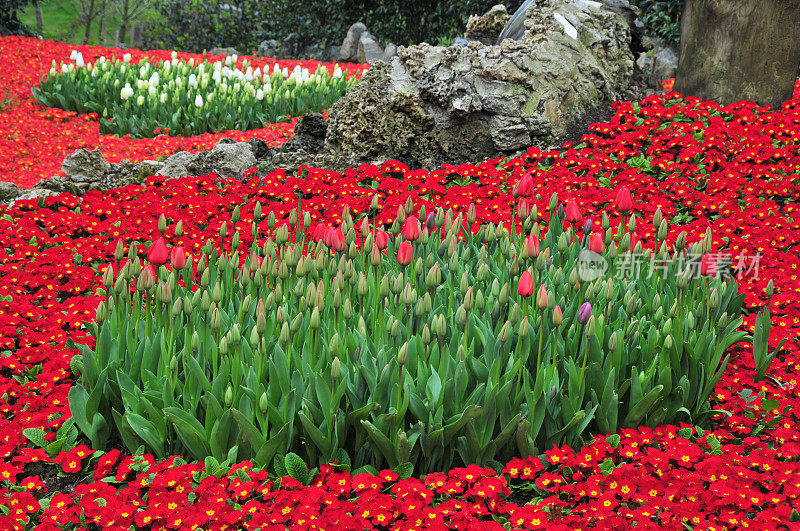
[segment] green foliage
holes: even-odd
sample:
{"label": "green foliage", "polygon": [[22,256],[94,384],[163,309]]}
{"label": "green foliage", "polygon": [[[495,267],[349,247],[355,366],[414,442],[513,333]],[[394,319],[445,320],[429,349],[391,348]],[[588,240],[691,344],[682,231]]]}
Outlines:
{"label": "green foliage", "polygon": [[29,35],[30,31],[21,23],[18,17],[19,13],[28,5],[29,0],[0,0],[0,35]]}
{"label": "green foliage", "polygon": [[645,27],[645,34],[657,37],[670,44],[678,45],[680,41],[680,22],[683,5],[683,0],[634,0],[631,2],[640,8],[640,19],[643,23]]}
{"label": "green foliage", "polygon": [[[564,213],[554,195],[550,210],[555,215],[537,251],[515,233],[491,224],[458,240],[464,221],[440,210],[435,217],[446,233],[442,242],[423,229],[403,267],[397,257],[408,252],[408,243],[399,236],[389,241],[386,255],[379,252],[367,220],[362,220],[363,250],[355,246],[355,222],[345,210],[342,235],[331,233],[322,241],[310,241],[302,215],[291,215],[299,224],[274,226],[262,248],[255,244],[241,266],[239,253],[227,257],[207,242],[197,267],[199,282],[192,277],[192,266],[176,272],[161,266],[154,276],[132,250],[117,278],[104,274],[107,299],[98,306],[96,322],[86,323],[96,346],[78,345],[81,357],[70,365],[81,376],[68,395],[74,422],[98,450],[114,435],[131,450],[143,446],[158,457],[181,454],[207,463],[245,459],[307,483],[308,467],[335,461],[347,469],[393,468],[405,473],[445,470],[459,464],[494,465],[516,455],[534,455],[557,444],[580,444],[589,433],[688,420],[695,424],[712,414],[708,398],[727,365],[730,345],[751,339],[739,330],[742,300],[735,282],[697,275],[698,257],[710,248],[711,235],[686,249],[684,232],[672,250],[666,247],[666,220],[656,230],[664,274],[616,277],[634,259],[650,263],[650,252],[630,245],[630,235],[622,224],[615,238],[607,228],[603,258],[609,262],[607,278],[587,278],[585,251],[590,238],[565,227]],[[535,210],[522,218],[523,234],[539,237],[539,217]],[[219,236],[238,250],[243,236],[223,224]],[[261,206],[256,204],[251,236],[258,237]],[[523,296],[525,283],[529,279],[537,295]],[[591,317],[581,310],[592,303]],[[232,221],[241,221],[238,207]]]}
{"label": "green foliage", "polygon": [[243,53],[250,53],[258,43],[256,29],[258,21],[268,15],[271,2],[261,2],[257,0],[154,0],[153,5],[154,12],[149,19],[145,47],[199,52],[220,46],[233,47]]}
{"label": "green foliage", "polygon": [[162,62],[150,63],[147,59],[134,66],[116,59],[112,61],[99,60],[95,65],[81,66],[81,58],[76,58],[77,64],[53,66],[48,77],[32,90],[35,97],[45,105],[82,113],[95,113],[100,116],[100,133],[150,138],[161,133],[182,137],[217,131],[254,129],[292,117],[324,110],[343,95],[350,83],[339,69],[331,73],[323,66],[312,75],[297,68],[291,73],[275,69],[270,73],[252,69],[245,60],[239,70],[228,58],[223,68],[222,63]]}
{"label": "green foliage", "polygon": [[435,44],[441,40],[451,39],[462,34],[469,16],[482,14],[498,3],[504,3],[511,14],[521,5],[522,0],[499,2],[495,0],[465,0],[456,2],[441,0],[425,0],[410,2],[395,0],[313,0],[305,3],[299,12],[295,3],[284,0],[271,3],[271,15],[263,19],[260,36],[264,39],[282,39],[290,33],[296,33],[303,44],[319,43],[324,46],[341,44],[349,26],[358,21],[365,23],[370,32],[383,42],[393,42],[399,45],[427,42]]}
{"label": "green foliage", "polygon": [[[181,0],[156,0],[155,5],[158,16],[153,18],[149,38],[149,46],[199,52],[217,46],[232,46],[243,52],[255,49],[261,40],[270,39],[282,40],[293,33],[300,45],[318,44],[322,46],[339,45],[351,24],[359,21],[364,22],[372,33],[382,41],[404,45],[422,42],[436,43],[443,39],[451,39],[463,33],[468,17],[474,14],[482,14],[499,2],[495,0],[465,0],[457,2],[441,0],[429,0],[410,2],[394,0],[309,0],[298,7],[297,2],[282,0],[271,2],[260,2],[249,0],[198,2],[188,2]],[[520,6],[523,0],[511,0],[504,3],[511,13]],[[232,5],[233,9],[224,10],[219,6],[224,3]]]}

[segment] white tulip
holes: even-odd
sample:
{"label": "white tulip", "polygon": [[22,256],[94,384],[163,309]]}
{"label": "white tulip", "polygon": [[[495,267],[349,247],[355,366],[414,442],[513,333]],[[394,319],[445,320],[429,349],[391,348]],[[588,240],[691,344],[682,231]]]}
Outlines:
{"label": "white tulip", "polygon": [[138,106],[144,105],[143,104],[145,100],[143,95],[139,95],[136,101],[137,105]]}
{"label": "white tulip", "polygon": [[62,64],[61,71],[64,75],[65,74],[69,72],[69,68],[68,68],[67,64]]}
{"label": "white tulip", "polygon": [[155,86],[150,86],[148,89],[148,93],[151,98],[155,98],[155,97],[157,94],[157,90]]}
{"label": "white tulip", "polygon": [[126,83],[126,84],[122,89],[120,93],[120,98],[124,101],[128,100],[133,94],[134,92],[130,85],[131,84]]}
{"label": "white tulip", "polygon": [[200,94],[196,94],[198,95],[195,98],[195,105],[196,107],[201,108],[203,105],[203,99],[201,95]]}
{"label": "white tulip", "polygon": [[174,49],[171,53],[171,58],[173,59],[177,59],[177,51],[174,51]]}
{"label": "white tulip", "polygon": [[259,90],[256,90],[255,96],[258,101],[262,101],[264,97],[264,93],[262,89],[257,89]]}
{"label": "white tulip", "polygon": [[131,59],[131,54],[129,53],[125,53],[123,56],[123,62],[125,63],[129,63]]}
{"label": "white tulip", "polygon": [[50,69],[50,75],[52,76],[56,74],[56,70],[54,67]]}
{"label": "white tulip", "polygon": [[195,75],[196,74],[191,74],[188,79],[187,86],[194,87],[198,86],[197,85],[197,79]]}
{"label": "white tulip", "polygon": [[160,101],[163,105],[167,100],[167,93],[165,92],[160,95]]}
{"label": "white tulip", "polygon": [[82,55],[83,54],[79,52],[76,56],[75,61],[77,68],[81,68],[85,66],[84,59]]}
{"label": "white tulip", "polygon": [[75,60],[77,56],[78,52],[77,50],[73,49],[71,52],[70,56],[70,60]]}

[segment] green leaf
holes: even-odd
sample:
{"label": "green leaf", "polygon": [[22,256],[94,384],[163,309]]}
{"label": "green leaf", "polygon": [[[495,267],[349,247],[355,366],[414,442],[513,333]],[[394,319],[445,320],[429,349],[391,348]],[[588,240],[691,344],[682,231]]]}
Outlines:
{"label": "green leaf", "polygon": [[311,479],[308,468],[306,464],[301,457],[294,453],[290,453],[285,456],[284,463],[289,476],[295,479],[304,485],[308,485],[310,483]]}
{"label": "green leaf", "polygon": [[36,446],[40,448],[46,447],[47,443],[45,439],[45,433],[43,429],[37,428],[26,428],[22,430],[23,435],[27,438]]}
{"label": "green leaf", "polygon": [[403,480],[411,477],[413,473],[414,467],[411,462],[405,462],[397,465],[392,469],[398,476],[398,480]]}
{"label": "green leaf", "polygon": [[606,441],[612,448],[616,448],[619,446],[620,442],[620,436],[617,434],[613,434],[606,437]]}

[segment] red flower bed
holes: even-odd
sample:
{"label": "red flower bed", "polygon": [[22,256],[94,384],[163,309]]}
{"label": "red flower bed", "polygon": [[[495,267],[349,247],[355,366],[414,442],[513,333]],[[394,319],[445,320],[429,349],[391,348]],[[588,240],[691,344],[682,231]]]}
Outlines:
{"label": "red flower bed", "polygon": [[[672,94],[649,97],[639,105],[618,102],[611,122],[594,125],[581,146],[543,153],[533,148],[517,159],[445,167],[433,172],[411,170],[394,161],[349,171],[344,175],[313,168],[302,178],[279,171],[241,183],[205,176],[168,181],[152,176],[146,186],[48,198],[42,208],[33,200],[0,210],[0,409],[0,528],[75,529],[237,529],[331,528],[356,529],[515,529],[741,529],[800,529],[800,516],[791,508],[800,505],[800,353],[800,309],[796,304],[800,266],[800,84],[793,100],[774,113],[746,103],[724,106]],[[354,476],[326,466],[307,488],[290,479],[276,487],[274,479],[242,462],[225,474],[207,475],[204,464],[124,455],[115,450],[99,455],[82,444],[52,457],[30,443],[21,430],[41,426],[51,442],[69,414],[66,395],[73,382],[66,339],[85,340],[81,322],[93,318],[102,268],[112,261],[117,241],[154,241],[160,214],[168,219],[167,242],[196,253],[208,237],[220,244],[219,229],[235,205],[241,204],[242,251],[247,249],[254,206],[258,200],[283,223],[301,194],[314,222],[340,223],[341,206],[348,205],[354,217],[366,212],[376,194],[381,208],[378,223],[392,223],[397,207],[411,197],[416,208],[449,208],[465,213],[474,202],[479,221],[509,224],[513,187],[527,176],[540,217],[545,218],[550,193],[558,192],[562,201],[572,199],[596,221],[606,211],[614,228],[621,220],[612,203],[623,184],[633,193],[637,236],[646,247],[654,240],[653,215],[659,206],[670,223],[669,243],[684,229],[695,242],[711,227],[717,252],[729,253],[748,307],[763,305],[767,281],[774,280],[772,345],[785,337],[791,339],[771,369],[772,378],[757,383],[750,349],[738,350],[712,397],[715,407],[730,412],[713,418],[713,429],[701,431],[688,424],[599,436],[581,449],[552,448],[544,458],[513,459],[500,474],[474,466],[401,481],[392,471]],[[173,228],[182,219],[184,236],[176,239]],[[754,314],[744,320],[752,330]]]}
{"label": "red flower bed", "polygon": [[[72,49],[82,52],[87,64],[104,55],[107,59],[129,53],[134,64],[146,56],[158,61],[171,58],[171,51],[156,51],[124,50],[113,48],[68,45],[63,43],[20,37],[0,38],[0,66],[4,74],[0,77],[0,103],[5,97],[12,102],[0,110],[0,181],[11,182],[28,189],[42,179],[61,174],[61,163],[65,156],[79,148],[100,149],[108,162],[153,160],[160,156],[166,157],[179,151],[196,152],[212,148],[221,137],[229,137],[241,142],[253,138],[261,138],[271,146],[278,146],[292,136],[294,123],[281,123],[250,131],[229,131],[184,138],[163,135],[150,139],[136,139],[100,134],[97,117],[45,107],[33,98],[30,89],[38,85],[41,78],[49,73],[53,59],[57,63],[68,62]],[[320,63],[313,61],[279,61],[280,66],[291,70],[297,65],[314,71]],[[248,57],[253,67],[272,67],[276,61],[266,58]],[[350,76],[359,75],[367,65],[341,64],[342,69]],[[205,60],[201,54],[178,53],[181,60]],[[224,60],[224,56],[207,56],[210,61]],[[240,66],[244,56],[236,61]]]}

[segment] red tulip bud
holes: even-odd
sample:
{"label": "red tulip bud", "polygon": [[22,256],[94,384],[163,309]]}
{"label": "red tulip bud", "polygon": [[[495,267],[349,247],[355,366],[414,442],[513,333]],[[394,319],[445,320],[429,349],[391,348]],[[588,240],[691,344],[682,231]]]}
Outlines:
{"label": "red tulip bud", "polygon": [[412,261],[413,255],[413,248],[410,242],[404,241],[399,245],[397,258],[399,263],[404,266],[408,265]]}
{"label": "red tulip bud", "polygon": [[566,220],[572,223],[577,223],[582,219],[582,215],[579,207],[575,199],[570,199],[566,205]]}
{"label": "red tulip bud", "polygon": [[594,233],[590,235],[589,250],[598,254],[602,254],[605,248],[604,238],[602,234],[598,233]]}
{"label": "red tulip bud", "polygon": [[518,292],[522,297],[527,297],[532,295],[534,290],[532,277],[529,271],[526,270],[521,276],[517,288]]}
{"label": "red tulip bud", "polygon": [[375,237],[375,245],[379,250],[383,250],[387,248],[388,244],[388,235],[385,231],[377,230]]}
{"label": "red tulip bud", "polygon": [[525,196],[534,196],[534,187],[532,178],[530,173],[526,173],[520,180],[515,187],[513,193],[514,197]]}
{"label": "red tulip bud", "polygon": [[147,254],[147,258],[150,263],[157,267],[159,267],[167,262],[170,257],[169,251],[167,248],[163,237],[159,237],[149,249]]}
{"label": "red tulip bud", "polygon": [[547,308],[548,304],[548,296],[547,291],[543,283],[539,289],[537,293],[536,301],[537,307],[541,310]]}
{"label": "red tulip bud", "polygon": [[346,241],[344,233],[341,228],[330,229],[329,233],[331,238],[331,243],[330,247],[336,251],[339,252],[344,250],[346,245]]}
{"label": "red tulip bud", "polygon": [[414,216],[410,216],[412,217],[407,218],[404,225],[402,233],[404,238],[410,241],[414,241],[419,238],[420,234],[420,227],[418,219]]}
{"label": "red tulip bud", "polygon": [[182,270],[186,266],[187,262],[187,257],[185,252],[182,246],[177,246],[172,249],[170,253],[170,261],[173,269]]}
{"label": "red tulip bud", "polygon": [[540,253],[540,244],[539,240],[536,236],[530,235],[526,237],[525,244],[526,250],[529,257],[534,258],[538,257]]}
{"label": "red tulip bud", "polygon": [[624,185],[618,192],[615,199],[614,204],[616,208],[619,212],[626,213],[631,211],[634,205],[632,196],[630,190]]}

